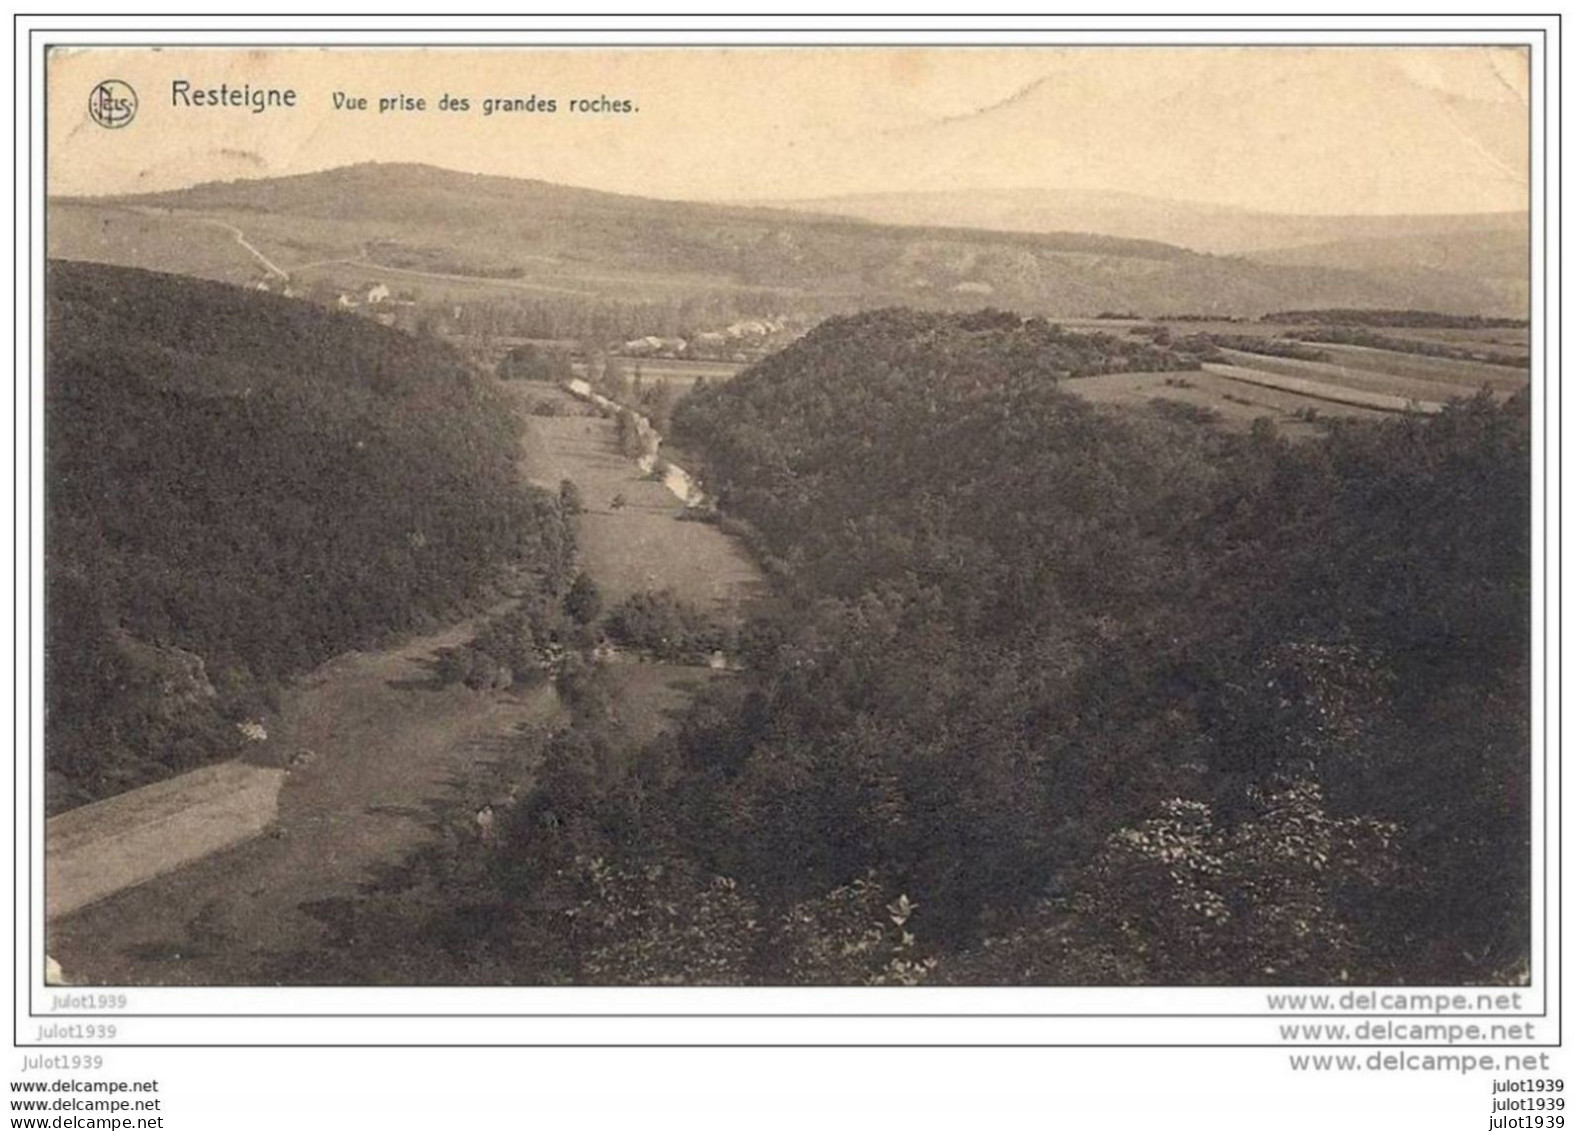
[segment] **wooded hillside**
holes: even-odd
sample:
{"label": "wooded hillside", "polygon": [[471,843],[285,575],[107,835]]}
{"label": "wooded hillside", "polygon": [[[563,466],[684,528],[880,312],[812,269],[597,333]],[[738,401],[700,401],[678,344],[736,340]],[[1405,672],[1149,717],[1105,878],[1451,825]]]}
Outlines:
{"label": "wooded hillside", "polygon": [[300,302],[227,286],[128,269],[54,263],[48,274],[49,350],[46,369],[47,744],[52,810],[117,791],[224,754],[238,743],[235,723],[257,715],[280,680],[344,651],[453,613],[480,593],[505,559],[548,573],[561,572],[572,550],[553,499],[522,489],[515,471],[516,427],[503,407],[448,348]]}
{"label": "wooded hillside", "polygon": [[727,384],[693,393],[674,412],[678,440],[704,459],[708,486],[767,563],[789,609],[738,634],[744,673],[704,691],[670,734],[639,750],[595,725],[520,740],[520,757],[542,760],[535,787],[476,848],[433,847],[383,890],[335,911],[340,950],[310,957],[322,979],[661,983],[1256,984],[1517,982],[1529,950],[1529,403],[1456,402],[1434,418],[1332,424],[1325,438],[1287,444],[1268,423],[1235,435],[1171,412],[1098,409],[1056,388],[1069,372],[1189,363],[1172,352],[999,314],[937,315],[884,311],[833,321]]}

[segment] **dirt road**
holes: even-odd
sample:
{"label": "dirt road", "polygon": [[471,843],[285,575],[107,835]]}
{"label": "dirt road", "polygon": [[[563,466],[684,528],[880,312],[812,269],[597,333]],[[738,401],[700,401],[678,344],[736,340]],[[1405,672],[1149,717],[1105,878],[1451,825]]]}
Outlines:
{"label": "dirt road", "polygon": [[213,219],[203,219],[199,222],[210,224],[228,232],[234,238],[238,245],[248,253],[273,276],[288,282],[290,277],[288,272],[275,263],[260,250],[249,242],[241,229],[225,222]]}
{"label": "dirt road", "polygon": [[73,982],[88,984],[255,984],[276,954],[311,947],[324,928],[302,905],[352,894],[379,864],[396,860],[425,835],[423,803],[442,794],[447,780],[465,768],[496,757],[515,725],[550,718],[558,707],[550,686],[521,694],[433,688],[425,662],[436,649],[468,640],[475,624],[468,622],[385,651],[342,656],[307,677],[289,695],[268,746],[300,755],[280,795],[277,835],[264,836],[113,896],[54,923],[49,930],[49,950]]}

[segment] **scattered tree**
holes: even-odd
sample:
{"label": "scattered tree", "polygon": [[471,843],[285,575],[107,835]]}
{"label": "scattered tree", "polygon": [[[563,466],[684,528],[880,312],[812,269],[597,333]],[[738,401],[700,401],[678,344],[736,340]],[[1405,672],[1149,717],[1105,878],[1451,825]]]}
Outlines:
{"label": "scattered tree", "polygon": [[602,598],[599,588],[589,574],[582,572],[575,579],[565,597],[565,610],[573,620],[582,625],[587,625],[596,620],[602,609]]}

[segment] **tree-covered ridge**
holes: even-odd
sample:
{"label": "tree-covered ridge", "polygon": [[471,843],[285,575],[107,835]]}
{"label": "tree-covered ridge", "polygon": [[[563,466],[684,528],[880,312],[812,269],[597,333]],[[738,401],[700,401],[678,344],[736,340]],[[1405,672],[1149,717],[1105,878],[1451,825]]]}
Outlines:
{"label": "tree-covered ridge", "polygon": [[[1075,315],[1115,310],[1245,316],[1292,308],[1426,308],[1506,314],[1524,313],[1524,270],[1500,270],[1503,232],[1489,233],[1486,256],[1494,270],[1415,270],[1380,254],[1368,268],[1354,269],[1351,252],[1293,265],[1196,251],[1154,240],[1097,234],[1109,215],[1057,231],[1023,230],[1008,217],[983,228],[884,224],[801,211],[647,199],[531,181],[404,164],[361,164],[294,176],[205,184],[170,193],[52,200],[51,254],[195,273],[242,279],[255,268],[248,256],[182,247],[190,231],[159,239],[146,233],[204,218],[235,225],[287,270],[310,263],[306,278],[355,286],[357,258],[401,271],[402,285],[428,290],[404,272],[433,272],[481,281],[532,280],[573,303],[531,303],[535,336],[583,335],[591,327],[628,337],[677,332],[679,325],[716,327],[738,318],[790,314],[812,316],[896,303],[957,310],[982,302]],[[724,320],[710,323],[662,313],[668,299],[712,307]],[[514,287],[493,287],[494,297],[519,297]]]}
{"label": "tree-covered ridge", "polygon": [[[1029,322],[984,334],[963,318],[880,313],[831,325],[731,383],[688,398],[676,414],[682,440],[702,453],[723,507],[745,520],[807,610],[783,647],[757,661],[762,683],[745,709],[687,746],[689,757],[715,774],[717,751],[730,751],[710,797],[750,832],[712,837],[719,869],[797,887],[811,874],[830,884],[870,867],[917,896],[937,930],[969,934],[1050,889],[1078,905],[1080,870],[1101,867],[1104,839],[1154,820],[1179,797],[1228,828],[1273,816],[1275,796],[1320,797],[1329,820],[1394,825],[1394,883],[1379,896],[1339,882],[1329,892],[1328,916],[1350,916],[1357,957],[1370,976],[1456,980],[1492,976],[1524,954],[1527,917],[1530,514],[1529,403],[1458,402],[1435,420],[1338,426],[1325,441],[1290,446],[1263,428],[1238,438],[1146,413],[1103,414],[1054,390],[1056,335]],[[852,812],[806,799],[843,781]],[[1241,977],[1290,978],[1286,963]],[[1220,960],[1196,979],[1229,980]],[[835,812],[807,836],[802,819]],[[1340,972],[1303,967],[1310,981]]]}
{"label": "tree-covered ridge", "polygon": [[1489,348],[1478,344],[1455,344],[1392,336],[1376,332],[1362,325],[1336,325],[1294,330],[1295,337],[1304,342],[1321,342],[1362,346],[1371,349],[1484,363],[1529,370],[1531,364],[1529,353],[1515,352]]}
{"label": "tree-covered ridge", "polygon": [[1347,326],[1474,329],[1489,328],[1523,328],[1529,325],[1528,319],[1452,314],[1427,310],[1361,309],[1338,309],[1292,310],[1275,312],[1262,316],[1261,321],[1270,322],[1313,323]]}
{"label": "tree-covered ridge", "polygon": [[[1213,437],[1140,419],[1123,424],[1055,388],[1059,379],[1108,372],[1197,368],[1195,357],[1138,339],[1066,332],[1050,324],[993,311],[961,316],[884,311],[828,322],[793,347],[762,362],[732,382],[690,395],[675,414],[677,439],[703,455],[710,489],[729,513],[755,526],[767,559],[815,595],[854,596],[877,581],[918,577],[942,589],[953,612],[997,626],[1021,624],[1024,597],[1038,608],[1054,596],[1036,583],[1047,569],[1084,576],[1094,588],[1127,589],[1124,573],[1149,568],[1137,558],[1112,567],[1105,541],[1118,536],[1117,521],[1156,531],[1197,484],[1164,462],[1189,459]],[[1169,441],[1155,447],[1146,433],[1164,430]]]}
{"label": "tree-covered ridge", "polygon": [[[234,719],[253,712],[279,680],[340,652],[449,614],[479,593],[505,558],[542,571],[561,571],[571,549],[554,500],[522,489],[515,470],[516,429],[504,407],[445,346],[280,297],[136,270],[53,263],[47,285],[49,327],[46,375],[46,554],[48,754],[55,808],[192,766],[233,745]],[[185,700],[143,671],[157,655],[186,658]]]}

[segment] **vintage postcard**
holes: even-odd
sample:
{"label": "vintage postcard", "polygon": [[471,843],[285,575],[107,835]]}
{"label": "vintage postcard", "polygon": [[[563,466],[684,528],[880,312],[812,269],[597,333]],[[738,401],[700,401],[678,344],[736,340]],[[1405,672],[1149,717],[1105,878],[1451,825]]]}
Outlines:
{"label": "vintage postcard", "polygon": [[1000,987],[1472,987],[1506,1001],[1535,982],[1539,763],[1534,757],[1533,415],[1542,410],[1533,267],[1532,53],[1523,43],[1318,44],[53,46],[44,57],[44,942],[56,987],[884,987],[918,994]]}

